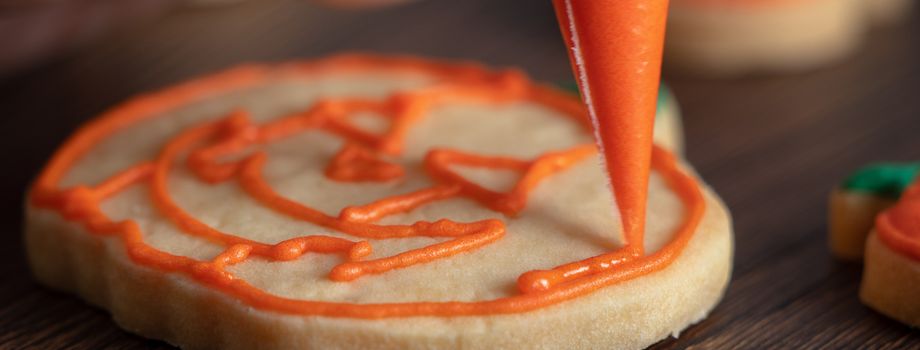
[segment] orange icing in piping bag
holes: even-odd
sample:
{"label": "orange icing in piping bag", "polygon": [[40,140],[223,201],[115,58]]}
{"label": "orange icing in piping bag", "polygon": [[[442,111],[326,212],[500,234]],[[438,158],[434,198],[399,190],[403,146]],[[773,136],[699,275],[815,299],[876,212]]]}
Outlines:
{"label": "orange icing in piping bag", "polygon": [[[402,170],[381,157],[400,155],[407,132],[435,106],[457,102],[495,104],[528,101],[559,111],[587,127],[583,111],[570,95],[533,83],[517,72],[493,73],[474,65],[443,64],[406,57],[397,58],[341,56],[312,63],[240,68],[140,97],[110,111],[77,131],[55,154],[34,185],[30,199],[33,206],[57,211],[67,220],[80,223],[91,234],[119,239],[133,263],[166,272],[178,273],[259,309],[291,314],[362,318],[485,315],[525,312],[582,296],[607,286],[636,278],[668,267],[679,256],[692,237],[705,211],[705,200],[696,179],[682,171],[673,155],[656,147],[650,162],[687,209],[670,242],[652,254],[636,256],[635,239],[628,246],[606,255],[567,264],[553,270],[524,272],[519,278],[521,293],[493,300],[364,304],[290,299],[271,294],[235,276],[227,267],[252,259],[287,262],[308,253],[340,255],[343,261],[329,272],[330,280],[345,281],[468,253],[501,239],[506,232],[502,220],[492,219],[464,223],[445,220],[398,225],[375,224],[378,220],[448,198],[463,197],[511,217],[526,207],[528,194],[544,180],[596,154],[591,144],[545,153],[532,159],[484,156],[451,149],[429,149],[422,166],[435,183],[428,188],[347,207],[332,216],[277,193],[262,174],[269,156],[261,147],[303,132],[327,132],[343,138],[344,146],[325,168],[327,176],[336,181],[385,181],[402,177]],[[435,81],[427,87],[397,92],[381,100],[354,98],[319,98],[310,108],[261,124],[252,123],[244,110],[235,111],[221,119],[199,123],[181,131],[165,142],[155,159],[142,161],[114,174],[97,185],[79,185],[63,189],[60,182],[93,147],[129,126],[204,99],[275,82],[280,78],[307,78],[330,73],[367,73],[372,72],[423,75]],[[181,208],[173,198],[167,183],[171,172],[184,165],[203,183],[238,182],[241,189],[261,204],[282,214],[360,238],[387,239],[422,236],[447,239],[430,245],[385,257],[366,259],[372,252],[371,243],[320,235],[301,236],[273,244],[259,242],[211,227]],[[99,208],[102,202],[132,186],[147,186],[155,208],[184,234],[200,237],[225,248],[211,260],[203,261],[164,252],[146,243],[140,227],[134,220],[114,221]],[[455,164],[522,172],[522,178],[507,194],[488,190],[456,174],[449,168]],[[384,134],[369,133],[348,123],[349,114],[372,111],[392,122]]]}
{"label": "orange icing in piping bag", "polygon": [[643,255],[648,183],[651,162],[652,136],[656,107],[668,4],[668,0],[621,0],[599,1],[553,0],[562,33],[569,49],[570,60],[592,123],[596,140],[603,156],[620,215],[627,251],[612,252],[577,263],[564,265],[548,271],[536,271],[522,275],[517,284],[522,291],[544,290],[555,284],[607,269]]}

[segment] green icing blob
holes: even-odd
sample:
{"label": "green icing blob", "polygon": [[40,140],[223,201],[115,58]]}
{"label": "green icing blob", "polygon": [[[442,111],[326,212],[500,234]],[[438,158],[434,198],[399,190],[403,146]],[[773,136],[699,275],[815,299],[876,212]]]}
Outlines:
{"label": "green icing blob", "polygon": [[669,87],[661,82],[657,99],[657,108],[659,111],[663,109],[667,103],[667,101],[671,99],[672,95],[671,91]]}
{"label": "green icing blob", "polygon": [[[657,99],[657,110],[660,111],[663,109],[672,95],[670,89],[666,85],[662,83],[660,87]],[[566,91],[572,92],[580,96],[580,93],[578,85],[575,81],[567,81],[558,85]],[[656,113],[656,117],[660,114]]]}
{"label": "green icing blob", "polygon": [[879,196],[890,198],[898,198],[904,190],[911,185],[920,173],[920,163],[880,163],[867,166],[860,169],[848,177],[842,184],[842,189],[870,193]]}

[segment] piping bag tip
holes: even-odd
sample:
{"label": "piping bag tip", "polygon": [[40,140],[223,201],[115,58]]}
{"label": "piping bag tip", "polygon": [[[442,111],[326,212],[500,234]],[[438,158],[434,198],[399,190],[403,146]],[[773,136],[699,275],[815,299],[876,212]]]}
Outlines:
{"label": "piping bag tip", "polygon": [[660,77],[668,4],[668,0],[553,0],[561,32],[566,42],[571,64],[587,109],[614,193],[626,243],[642,253],[649,175],[651,162],[652,134]]}

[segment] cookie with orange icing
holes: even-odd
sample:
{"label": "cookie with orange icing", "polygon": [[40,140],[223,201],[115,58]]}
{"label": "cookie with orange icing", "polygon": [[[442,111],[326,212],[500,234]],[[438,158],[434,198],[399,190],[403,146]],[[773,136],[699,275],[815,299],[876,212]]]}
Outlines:
{"label": "cookie with orange icing", "polygon": [[920,326],[920,267],[920,177],[920,163],[885,163],[868,166],[851,175],[831,196],[830,229],[832,251],[839,257],[853,259],[864,258],[864,272],[860,295],[864,303],[882,313],[913,326]]}
{"label": "cookie with orange icing", "polygon": [[866,246],[863,279],[859,295],[865,304],[880,312],[900,321],[915,327],[920,327],[920,287],[920,182],[916,182],[906,190],[896,205],[881,213],[877,218],[875,229],[869,237]]}
{"label": "cookie with orange icing", "polygon": [[26,248],[35,277],[46,285],[74,293],[112,313],[117,323],[126,330],[193,349],[388,348],[642,348],[679,331],[704,317],[719,300],[729,278],[732,252],[730,219],[723,205],[680,158],[657,146],[652,152],[645,235],[627,250],[583,106],[574,95],[531,80],[516,70],[490,70],[475,64],[441,62],[416,58],[348,55],[308,62],[244,66],[137,97],[113,108],[81,128],[57,151],[28,193]]}
{"label": "cookie with orange icing", "polygon": [[735,76],[753,73],[776,73],[801,71],[820,67],[843,59],[860,45],[866,32],[875,24],[892,22],[908,16],[913,0],[672,0],[669,18],[665,62],[673,70],[710,76]]}

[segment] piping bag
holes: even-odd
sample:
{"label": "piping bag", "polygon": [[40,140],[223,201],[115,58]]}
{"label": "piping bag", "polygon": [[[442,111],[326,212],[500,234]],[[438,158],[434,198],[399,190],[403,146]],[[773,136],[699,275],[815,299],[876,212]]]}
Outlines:
{"label": "piping bag", "polygon": [[560,28],[566,42],[571,64],[590,118],[620,214],[623,235],[626,243],[624,249],[546,270],[529,271],[519,277],[517,283],[519,290],[524,293],[543,291],[576,278],[601,272],[644,255],[644,235],[652,146],[653,123],[656,110],[668,4],[668,0],[553,0]]}
{"label": "piping bag", "polygon": [[553,0],[560,28],[566,42],[572,68],[594,129],[595,135],[614,193],[621,220],[627,250],[634,258],[644,254],[644,235],[652,145],[652,134],[660,77],[668,4],[669,0]]}

